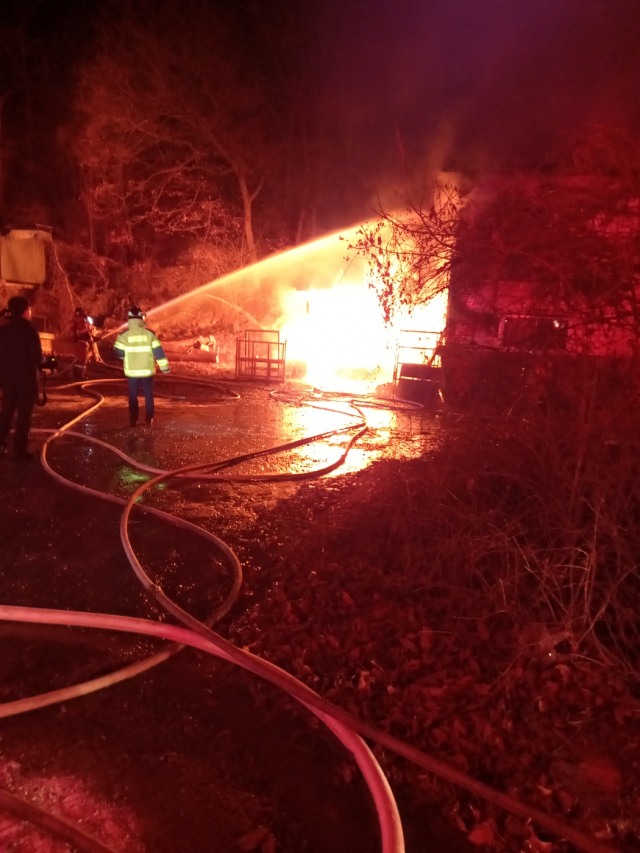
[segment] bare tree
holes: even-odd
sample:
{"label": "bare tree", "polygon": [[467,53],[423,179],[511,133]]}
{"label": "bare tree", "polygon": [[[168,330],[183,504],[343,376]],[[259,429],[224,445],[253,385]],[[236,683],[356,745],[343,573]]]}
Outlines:
{"label": "bare tree", "polygon": [[417,202],[411,199],[409,193],[397,194],[398,206],[394,212],[380,211],[377,219],[361,227],[356,234],[357,239],[349,246],[350,250],[362,255],[368,260],[371,272],[371,285],[377,291],[386,319],[390,320],[398,309],[426,303],[439,293],[447,290],[457,245],[459,226],[459,215],[465,203],[460,191],[454,183],[433,176],[431,183]]}
{"label": "bare tree", "polygon": [[77,102],[78,132],[71,142],[82,173],[83,194],[92,228],[99,222],[105,242],[130,244],[153,235],[194,235],[211,240],[237,240],[243,234],[249,261],[257,260],[252,208],[274,153],[266,131],[266,105],[259,87],[244,75],[238,61],[233,28],[203,0],[192,5],[187,16],[176,2],[148,3],[142,0],[134,4],[116,2],[102,23],[96,53],[80,70]]}

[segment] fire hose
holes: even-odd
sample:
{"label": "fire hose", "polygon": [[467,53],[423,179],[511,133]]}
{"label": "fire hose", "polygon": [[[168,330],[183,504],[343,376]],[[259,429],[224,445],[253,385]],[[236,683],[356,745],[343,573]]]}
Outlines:
{"label": "fire hose", "polygon": [[[343,462],[352,445],[367,429],[365,420],[356,403],[359,421],[347,427],[219,462],[199,463],[171,471],[163,471],[139,464],[109,444],[69,429],[76,422],[98,408],[104,399],[99,394],[89,391],[99,401],[59,430],[39,430],[49,435],[42,449],[41,459],[46,470],[60,482],[75,489],[124,506],[120,529],[121,539],[128,559],[137,576],[155,600],[185,625],[188,630],[150,621],[110,615],[0,606],[0,619],[105,628],[148,634],[198,648],[226,659],[280,687],[311,710],[351,749],[372,793],[380,822],[383,853],[402,853],[404,847],[397,807],[382,771],[358,733],[481,798],[542,827],[589,853],[615,853],[612,848],[585,835],[565,822],[484,784],[386,733],[322,698],[292,676],[274,665],[234,646],[179,607],[147,576],[129,542],[128,525],[132,509],[163,517],[171,523],[209,537],[214,546],[229,559],[237,558],[220,540],[188,522],[139,503],[142,493],[159,483],[174,478],[188,478],[236,482],[248,482],[302,479],[327,473]],[[134,491],[128,501],[73,483],[52,470],[47,461],[48,444],[66,434],[101,444],[139,469],[157,475]],[[279,452],[355,428],[359,431],[352,436],[338,462],[314,472],[298,474],[237,475],[220,473],[225,469],[250,459]],[[81,695],[98,682],[120,677],[117,673],[85,684],[0,706],[0,717]],[[96,380],[72,384],[83,387],[94,384]]]}
{"label": "fire hose", "polygon": [[[338,721],[326,719],[322,712],[315,712],[353,754],[371,791],[379,816],[384,853],[401,853],[404,849],[401,826],[394,800],[387,782],[377,762],[364,742],[353,732]],[[110,675],[68,688],[0,706],[0,716],[8,716],[69,699],[123,680],[155,665],[181,649],[179,645]],[[50,435],[43,447],[41,457],[44,467],[56,480],[83,492],[120,504],[127,503],[121,499],[71,482],[51,469],[46,458],[47,448],[50,442],[64,434],[72,434],[69,427],[98,408],[105,399],[99,394],[91,391],[85,386],[123,381],[111,379],[73,383],[60,388],[81,387],[98,401],[59,430],[37,430]],[[238,594],[241,575],[240,566],[235,555],[220,539],[188,522],[152,508],[135,507],[160,517],[176,525],[205,537],[231,562],[235,570],[234,588],[223,606],[213,616],[211,622],[220,618],[229,610]],[[94,442],[109,449],[136,467],[140,465],[107,443],[80,433],[72,433],[75,437]],[[212,474],[202,474],[197,478],[252,481],[257,478],[249,476],[224,477]],[[318,440],[318,435],[292,442],[286,449]],[[242,460],[265,455],[281,448],[243,455]],[[221,463],[207,463],[194,468],[227,467],[228,461]],[[346,458],[347,449],[338,462],[326,467],[323,472],[332,470]],[[322,437],[354,428],[351,426],[323,433]],[[287,475],[275,475],[269,479],[288,479]],[[147,466],[142,466],[142,470],[155,471]],[[355,440],[356,435],[349,443],[349,448]],[[180,473],[188,476],[188,470]]]}

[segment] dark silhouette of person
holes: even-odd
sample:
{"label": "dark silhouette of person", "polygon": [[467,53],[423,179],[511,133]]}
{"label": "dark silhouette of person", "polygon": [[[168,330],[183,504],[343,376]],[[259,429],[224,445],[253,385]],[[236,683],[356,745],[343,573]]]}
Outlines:
{"label": "dark silhouette of person", "polygon": [[0,385],[2,389],[2,406],[0,410],[0,452],[4,454],[14,415],[16,415],[13,448],[13,456],[17,459],[32,459],[34,454],[27,452],[28,441],[33,411],[38,395],[38,371],[43,362],[43,357],[38,330],[30,323],[31,311],[28,300],[21,296],[15,296],[8,301],[9,321],[0,326]]}

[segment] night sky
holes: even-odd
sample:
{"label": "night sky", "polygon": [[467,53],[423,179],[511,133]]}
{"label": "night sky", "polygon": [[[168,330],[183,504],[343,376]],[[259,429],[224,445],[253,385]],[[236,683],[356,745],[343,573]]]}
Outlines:
{"label": "night sky", "polygon": [[380,132],[376,149],[364,145],[371,159],[371,174],[376,176],[379,167],[390,168],[394,135],[397,131],[407,149],[438,167],[493,168],[515,161],[527,164],[537,162],[561,132],[575,130],[591,122],[616,122],[636,131],[640,118],[640,5],[632,0],[436,0],[432,2],[351,0],[341,14],[339,2],[333,8],[337,31],[330,47],[332,96],[356,136],[365,140],[368,126]]}
{"label": "night sky", "polygon": [[[317,144],[324,162],[331,164],[317,189],[321,229],[346,224],[365,214],[376,195],[408,179],[415,182],[429,167],[475,172],[538,164],[563,135],[592,123],[616,124],[635,134],[640,127],[640,3],[635,0],[367,0],[239,0],[233,3],[214,0],[211,4],[249,36],[238,49],[250,73],[262,64],[263,84],[284,116],[293,109],[279,92],[281,74],[303,81],[307,108],[319,128],[329,128]],[[6,4],[2,22],[3,58],[0,64],[0,94],[3,98],[2,144],[9,205],[20,205],[26,192],[50,205],[75,191],[54,163],[64,159],[59,136],[72,108],[77,69],[90,53],[100,11],[119,2],[72,3],[67,0],[15,0]],[[26,124],[24,92],[28,83],[37,138],[48,150],[37,155],[23,145]],[[189,17],[194,4],[187,0],[179,5]]]}

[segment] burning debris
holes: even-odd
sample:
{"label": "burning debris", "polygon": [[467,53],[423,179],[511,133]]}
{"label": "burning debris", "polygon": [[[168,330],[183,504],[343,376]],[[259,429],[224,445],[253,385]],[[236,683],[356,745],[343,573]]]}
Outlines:
{"label": "burning debris", "polygon": [[370,269],[363,257],[345,258],[345,243],[355,235],[355,231],[333,235],[282,253],[204,285],[149,311],[149,317],[169,343],[166,348],[184,350],[186,355],[218,363],[231,362],[231,354],[221,342],[224,336],[246,342],[246,333],[253,330],[269,337],[278,334],[277,344],[286,344],[286,374],[317,385],[338,390],[361,390],[371,384],[393,381],[397,372],[399,339],[406,330],[429,330],[430,344],[414,354],[420,364],[428,362],[443,327],[446,308],[446,294],[415,310],[398,313],[392,324],[385,322],[376,293],[372,287]]}

